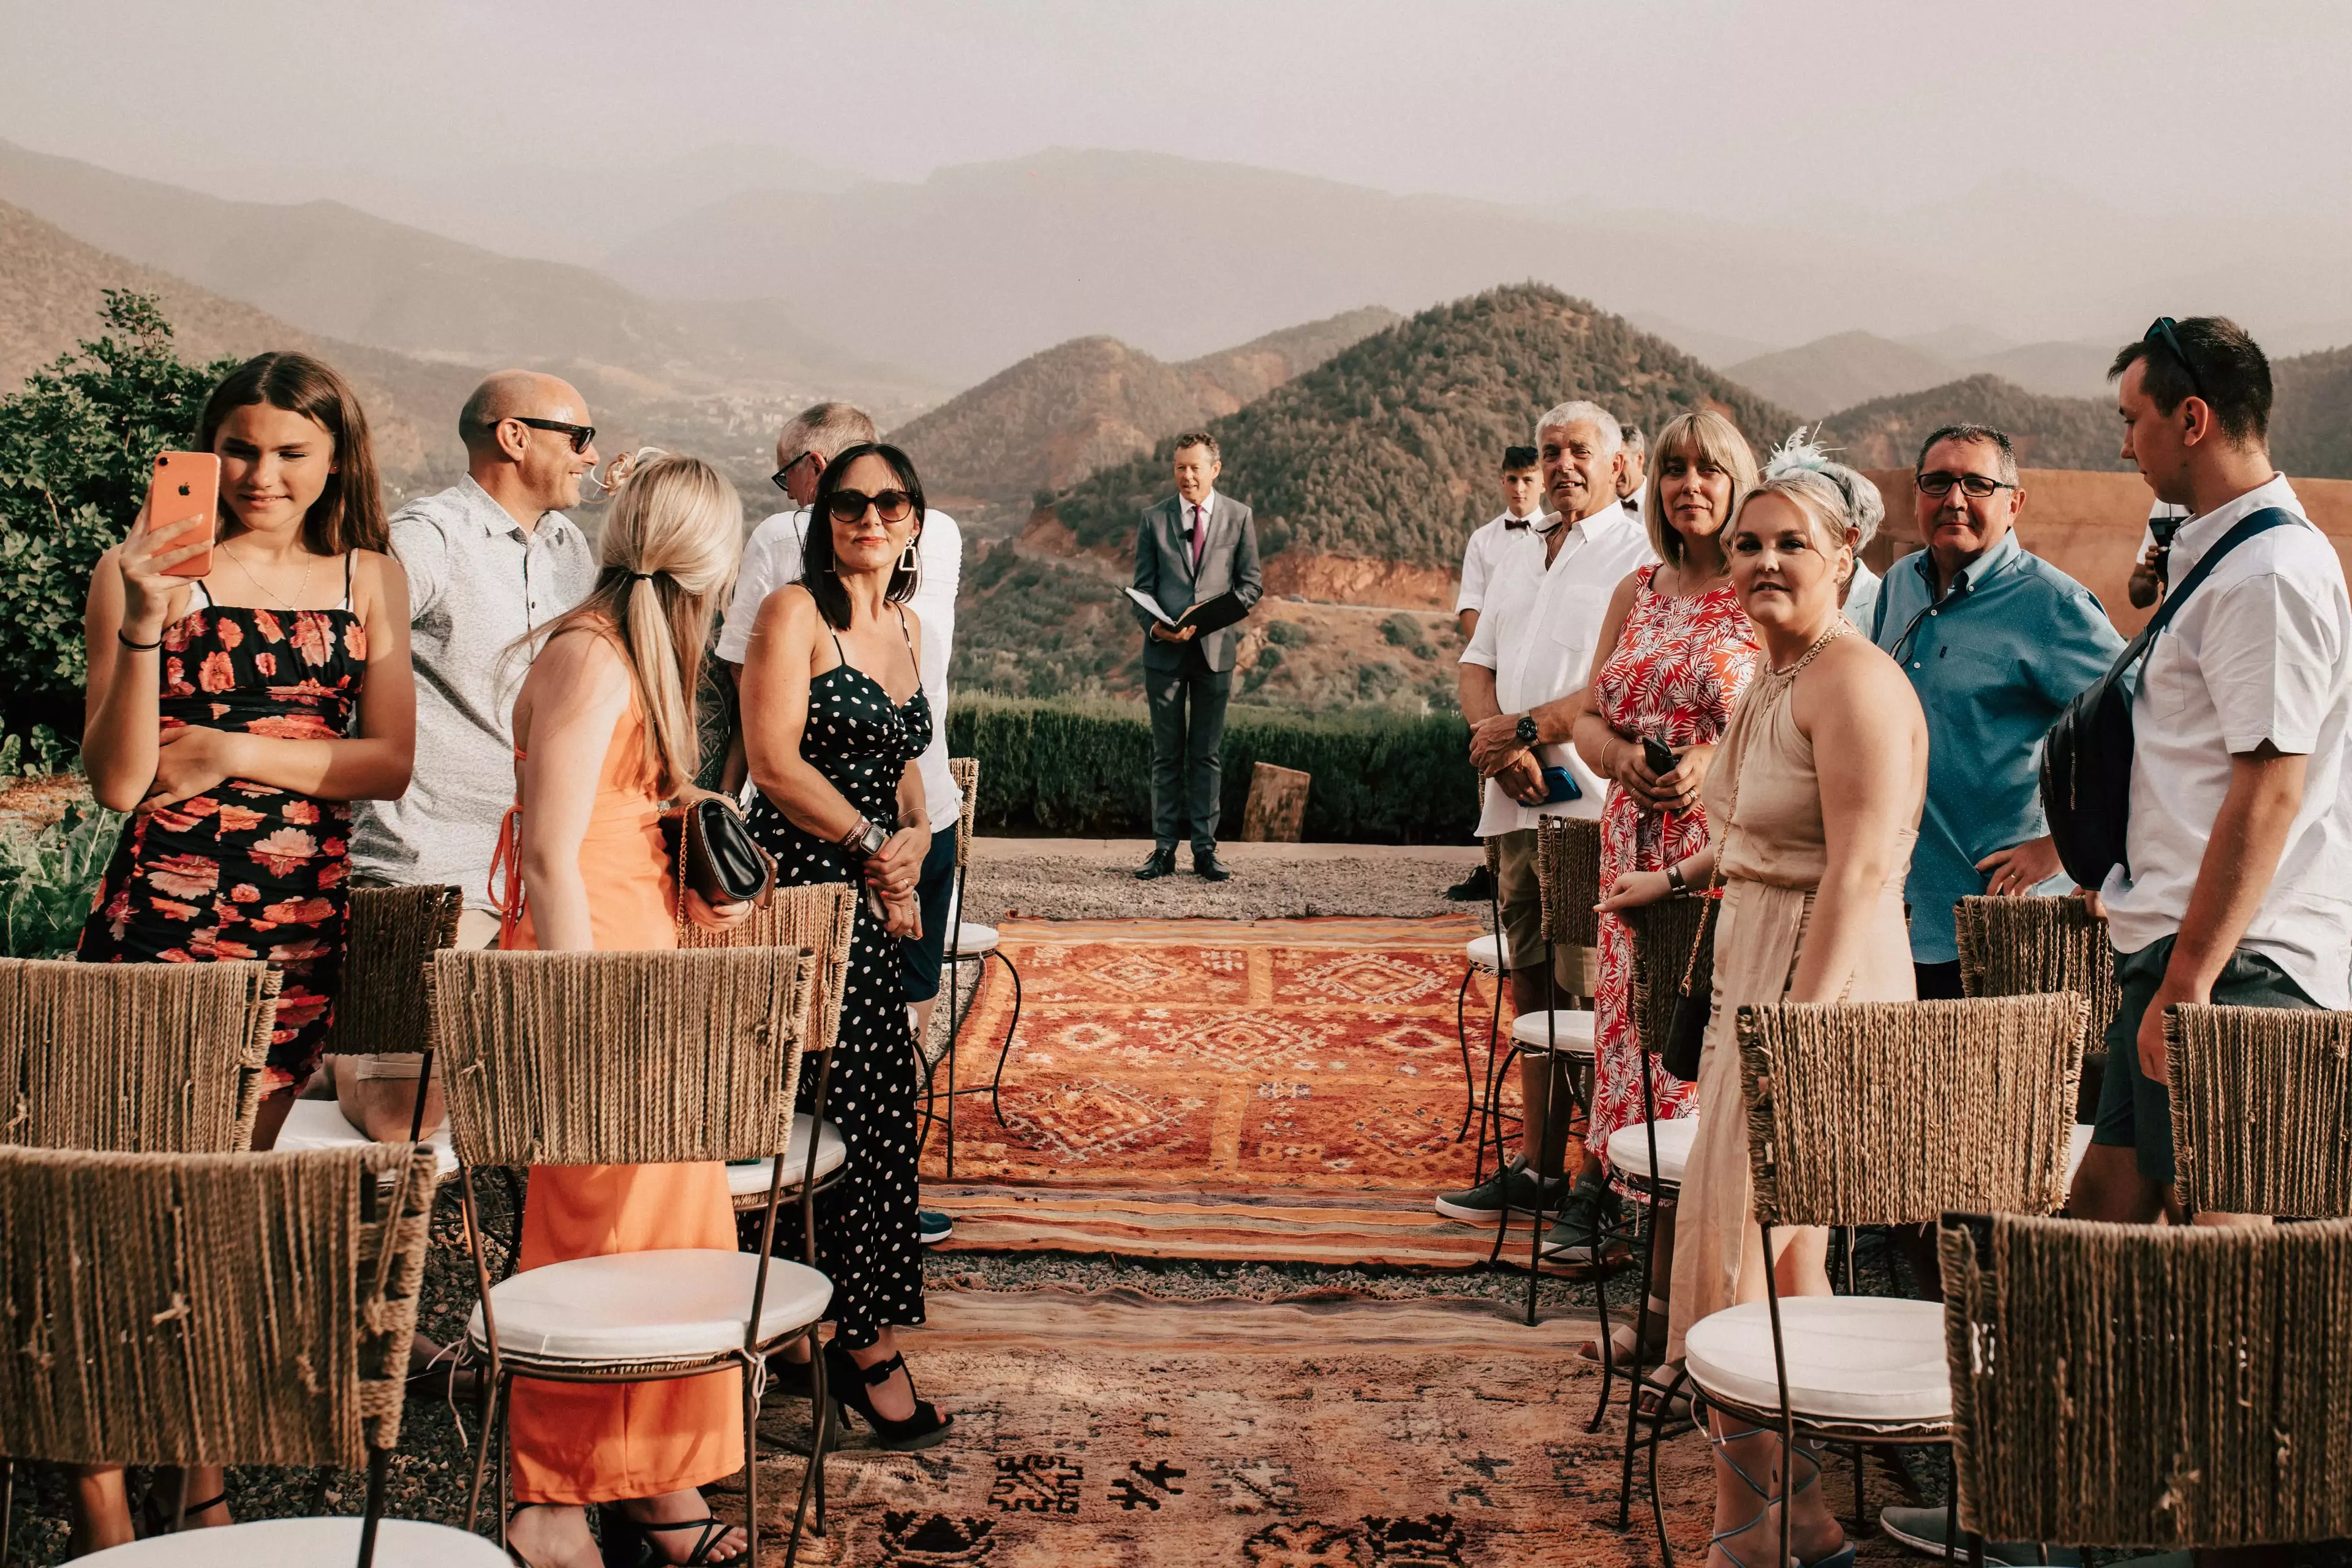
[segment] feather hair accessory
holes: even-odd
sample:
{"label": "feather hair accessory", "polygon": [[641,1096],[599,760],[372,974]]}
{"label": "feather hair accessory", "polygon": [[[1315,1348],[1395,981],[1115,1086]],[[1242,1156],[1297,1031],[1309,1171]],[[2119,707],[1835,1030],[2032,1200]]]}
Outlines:
{"label": "feather hair accessory", "polygon": [[1840,467],[1829,456],[1828,450],[1817,439],[1821,426],[1799,426],[1770,454],[1763,468],[1763,478],[1776,479],[1795,471],[1812,471],[1834,479],[1829,470]]}

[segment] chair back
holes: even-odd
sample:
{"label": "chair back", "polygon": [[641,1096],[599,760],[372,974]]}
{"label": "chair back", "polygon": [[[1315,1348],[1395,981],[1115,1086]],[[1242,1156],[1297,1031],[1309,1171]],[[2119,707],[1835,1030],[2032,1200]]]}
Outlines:
{"label": "chair back", "polygon": [[949,759],[950,775],[960,792],[961,806],[957,827],[956,865],[960,870],[968,864],[971,842],[974,832],[978,762],[976,756]]}
{"label": "chair back", "polygon": [[68,960],[0,960],[0,1144],[147,1153],[212,1153],[249,1149],[279,989],[279,976],[258,960],[193,963],[80,963]]}
{"label": "chair back", "polygon": [[[1705,917],[1710,900],[1702,895],[1675,895],[1618,912],[1632,936],[1631,1011],[1637,1039],[1645,1054],[1654,1057],[1664,1052],[1685,971],[1690,973],[1693,994],[1704,998],[1710,994],[1715,921]],[[1695,963],[1692,955],[1695,942],[1699,947]]]}
{"label": "chair back", "polygon": [[2113,951],[2105,919],[2093,914],[2082,897],[1965,897],[1954,908],[1962,989],[1969,997],[2074,993],[2088,1001],[2084,1047],[2086,1060],[2104,1060],[2105,1032],[2119,1006]]}
{"label": "chair back", "polygon": [[696,950],[761,948],[807,950],[814,961],[809,1026],[802,1049],[810,1054],[829,1051],[836,1039],[846,988],[858,890],[846,883],[777,887],[766,907],[755,906],[749,919],[726,931],[713,931],[688,922],[684,947]]}
{"label": "chair back", "polygon": [[2121,1226],[2016,1215],[1953,1217],[1939,1231],[1960,1523],[1986,1539],[2166,1551],[2352,1537],[2352,1220],[2268,1227]]}
{"label": "chair back", "polygon": [[0,1357],[0,1452],[72,1463],[245,1464],[355,1468],[396,1443],[437,1171],[431,1149],[415,1144],[355,1144],[331,1149],[266,1153],[142,1154],[0,1148],[0,1321],[8,1323],[9,1353]]}
{"label": "chair back", "polygon": [[425,886],[353,889],[350,898],[345,956],[325,1050],[331,1053],[390,1054],[421,1052],[428,1029],[421,975],[436,952],[455,945],[464,897],[458,886]]}
{"label": "chair back", "polygon": [[1547,939],[1557,944],[1595,949],[1599,944],[1598,918],[1593,908],[1600,899],[1601,826],[1597,819],[1548,816],[1539,820],[1537,841],[1537,865],[1543,931]]}
{"label": "chair back", "polygon": [[2080,1067],[2083,999],[2062,994],[1958,1001],[1742,1006],[1735,1031],[1746,1101],[1757,1218],[1770,1225],[1838,1226],[1927,1223],[1947,1211],[2051,1213],[2067,1197],[2068,1145]]}
{"label": "chair back", "polygon": [[2168,1010],[2166,1021],[2174,1141],[2179,1194],[2191,1210],[2311,1218],[2352,1216],[2352,1013],[2234,1006],[2180,1005]]}
{"label": "chair back", "polygon": [[803,949],[742,948],[719,951],[440,952],[426,978],[436,1060],[443,1065],[454,1152],[467,1167],[543,1164],[651,1163],[772,1157],[787,1148],[811,997],[814,958]]}

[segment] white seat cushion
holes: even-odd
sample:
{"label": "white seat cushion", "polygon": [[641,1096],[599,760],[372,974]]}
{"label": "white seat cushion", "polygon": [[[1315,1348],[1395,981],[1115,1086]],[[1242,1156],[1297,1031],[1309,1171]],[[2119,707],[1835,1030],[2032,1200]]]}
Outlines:
{"label": "white seat cushion", "polygon": [[1595,1052],[1594,1035],[1595,1015],[1590,1011],[1538,1012],[1518,1016],[1512,1023],[1511,1037],[1524,1050],[1543,1051],[1549,1048],[1565,1054],[1590,1057]]}
{"label": "white seat cushion", "polygon": [[2090,1145],[2095,1128],[2092,1124],[2077,1123],[2070,1127],[2067,1173],[2067,1183],[2070,1187]]}
{"label": "white seat cushion", "polygon": [[[760,1160],[740,1164],[730,1163],[726,1168],[730,1198],[757,1198],[763,1210],[771,1179],[772,1160]],[[787,1193],[797,1192],[806,1167],[813,1117],[805,1112],[794,1116],[784,1167],[783,1188]],[[820,1179],[840,1168],[845,1160],[845,1142],[835,1123],[826,1121],[818,1127],[815,1174]]]}
{"label": "white seat cushion", "polygon": [[[699,1360],[741,1347],[759,1259],[751,1252],[667,1248],[566,1260],[519,1272],[491,1289],[502,1353],[518,1359],[576,1363],[647,1363]],[[832,1296],[830,1281],[817,1271],[782,1258],[771,1258],[760,1336],[763,1341],[804,1327],[821,1317]],[[468,1341],[478,1351],[487,1346],[479,1304],[468,1321]]]}
{"label": "white seat cushion", "polygon": [[[1664,1120],[1654,1124],[1660,1181],[1678,1185],[1684,1179],[1698,1128],[1697,1115]],[[1650,1176],[1650,1141],[1643,1122],[1612,1131],[1606,1143],[1608,1164],[1622,1174],[1644,1178]]]}
{"label": "white seat cushion", "polygon": [[1489,973],[1500,973],[1504,966],[1504,941],[1494,934],[1475,939],[1465,944],[1465,958],[1471,968]]}
{"label": "white seat cushion", "polygon": [[[1780,1304],[1791,1411],[1801,1418],[1870,1424],[1889,1427],[1927,1426],[1949,1420],[1951,1406],[1942,1303],[1855,1296],[1781,1298]],[[1772,1410],[1780,1405],[1769,1303],[1757,1300],[1711,1314],[1690,1328],[1685,1340],[1686,1369],[1702,1391],[1754,1409]]]}
{"label": "white seat cushion", "polygon": [[[312,1150],[368,1143],[367,1136],[344,1118],[336,1100],[296,1099],[273,1146],[278,1150]],[[442,1175],[454,1174],[458,1165],[451,1146],[446,1121],[425,1141],[434,1150]]]}
{"label": "white seat cushion", "polygon": [[980,957],[997,950],[1000,939],[997,928],[968,922],[958,921],[955,926],[955,952],[958,957],[965,959]]}
{"label": "white seat cushion", "polygon": [[[289,1568],[347,1568],[356,1561],[362,1521],[355,1517],[268,1520],[149,1538],[97,1553],[125,1568],[249,1568],[264,1563]],[[444,1525],[389,1518],[380,1521],[373,1560],[379,1568],[512,1568],[509,1555],[490,1540]]]}

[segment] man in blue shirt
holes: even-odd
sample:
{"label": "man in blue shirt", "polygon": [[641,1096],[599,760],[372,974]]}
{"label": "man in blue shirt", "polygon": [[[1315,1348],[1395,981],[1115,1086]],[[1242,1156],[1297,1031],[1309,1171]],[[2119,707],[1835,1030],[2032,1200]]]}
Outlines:
{"label": "man in blue shirt", "polygon": [[1963,896],[2028,894],[2063,878],[2039,805],[2038,777],[2042,739],[2066,703],[2105,672],[2123,644],[2094,595],[2021,546],[2013,526],[2026,501],[2011,442],[1997,428],[1966,424],[1939,427],[1923,445],[1915,478],[1916,524],[1925,548],[1891,566],[1872,615],[1872,639],[1898,661],[1916,690],[1927,720],[1930,745],[1927,798],[1906,889],[1920,998],[1961,996],[1953,906]]}

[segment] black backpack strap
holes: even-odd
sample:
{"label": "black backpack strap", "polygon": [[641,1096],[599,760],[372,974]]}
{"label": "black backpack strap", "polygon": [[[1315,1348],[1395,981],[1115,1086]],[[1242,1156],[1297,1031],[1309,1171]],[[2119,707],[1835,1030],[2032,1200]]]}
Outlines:
{"label": "black backpack strap", "polygon": [[2143,629],[2122,651],[2109,671],[2111,679],[2138,661],[2187,598],[2234,549],[2250,539],[2278,527],[2307,522],[2296,514],[2273,506],[2252,512],[2235,524],[2167,595],[2163,603]]}

